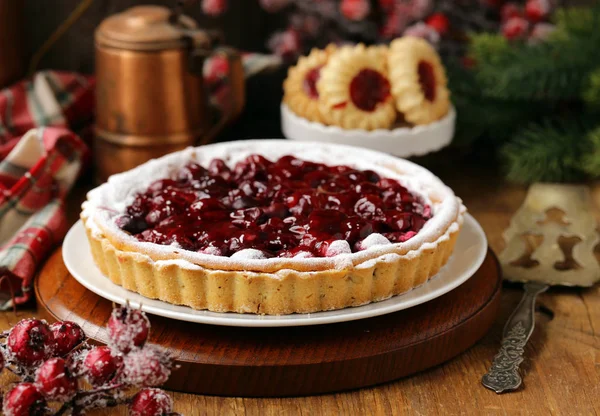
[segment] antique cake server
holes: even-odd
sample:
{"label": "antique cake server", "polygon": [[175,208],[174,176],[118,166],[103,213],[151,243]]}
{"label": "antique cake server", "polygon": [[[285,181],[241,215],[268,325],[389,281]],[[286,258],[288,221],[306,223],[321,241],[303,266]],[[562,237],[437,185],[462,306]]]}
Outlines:
{"label": "antique cake server", "polygon": [[512,218],[510,225],[503,235],[506,247],[499,257],[505,278],[510,281],[523,282],[525,292],[521,300],[505,325],[500,351],[494,358],[490,370],[482,377],[482,384],[497,393],[501,393],[517,389],[523,382],[518,370],[523,359],[524,347],[533,331],[535,323],[535,302],[537,295],[545,291],[552,285],[577,286],[591,286],[600,279],[600,269],[594,255],[594,246],[600,241],[596,228],[596,221],[592,213],[593,207],[589,187],[583,186],[538,183],[531,186],[523,204]]}

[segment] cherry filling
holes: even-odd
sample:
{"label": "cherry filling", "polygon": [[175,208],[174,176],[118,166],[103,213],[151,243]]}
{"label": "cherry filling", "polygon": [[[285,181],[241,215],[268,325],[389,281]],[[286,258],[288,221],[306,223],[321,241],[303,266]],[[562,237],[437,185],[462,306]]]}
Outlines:
{"label": "cherry filling", "polygon": [[318,66],[308,71],[305,77],[303,84],[303,88],[305,92],[310,98],[315,100],[319,98],[319,94],[316,85],[320,77],[320,71],[323,66]]}
{"label": "cherry filling", "polygon": [[436,86],[436,82],[434,70],[432,65],[425,61],[420,61],[418,65],[418,73],[420,86],[423,93],[425,97],[428,101],[435,101]]}
{"label": "cherry filling", "polygon": [[142,241],[168,245],[175,245],[187,250],[225,256],[229,256],[243,249],[258,249],[267,257],[291,257],[297,255],[320,257],[332,254],[327,249],[334,240],[346,240],[353,252],[363,249],[361,241],[373,233],[380,233],[392,242],[402,242],[414,236],[432,215],[430,207],[395,180],[381,177],[371,170],[360,171],[347,166],[330,166],[285,156],[274,162],[259,155],[251,155],[231,169],[221,159],[214,159],[207,168],[191,162],[171,177],[154,181],[145,192],[139,193],[124,215],[117,217],[116,222],[119,227]]}
{"label": "cherry filling", "polygon": [[390,96],[390,84],[388,80],[377,71],[370,69],[363,69],[353,78],[350,84],[350,97],[355,106],[364,111],[371,112],[375,110],[378,104],[385,102]]}

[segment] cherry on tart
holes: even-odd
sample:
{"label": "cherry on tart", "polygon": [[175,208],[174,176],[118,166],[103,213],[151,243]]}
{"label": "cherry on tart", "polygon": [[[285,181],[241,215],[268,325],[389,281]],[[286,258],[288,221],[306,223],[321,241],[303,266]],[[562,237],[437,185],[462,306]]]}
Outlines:
{"label": "cherry on tart", "polygon": [[[186,250],[231,257],[239,252],[253,250],[253,256],[270,257],[293,257],[297,255],[321,257],[362,250],[362,241],[375,231],[393,243],[406,241],[416,234],[432,216],[431,209],[420,197],[411,193],[396,180],[381,177],[373,171],[361,171],[344,165],[334,166],[311,162],[287,155],[274,162],[254,153],[239,163],[231,170],[220,160],[213,160],[211,170],[192,162],[167,178],[154,181],[145,192],[140,192],[126,209],[126,214],[116,218],[117,225],[140,241],[179,247]],[[334,241],[339,241],[337,250],[328,248]]]}
{"label": "cherry on tart", "polygon": [[[465,209],[458,198],[432,174],[417,165],[381,153],[346,146],[268,140],[225,143],[188,149],[143,165],[129,172],[112,177],[109,182],[90,192],[82,214],[96,264],[113,282],[148,297],[202,309],[244,313],[279,314],[337,309],[386,299],[423,283],[444,265],[451,253],[462,222]],[[142,345],[147,335],[146,327],[141,324],[139,334],[130,334],[122,350]],[[122,321],[134,318],[117,316],[112,319],[115,342],[120,338],[118,329]]]}

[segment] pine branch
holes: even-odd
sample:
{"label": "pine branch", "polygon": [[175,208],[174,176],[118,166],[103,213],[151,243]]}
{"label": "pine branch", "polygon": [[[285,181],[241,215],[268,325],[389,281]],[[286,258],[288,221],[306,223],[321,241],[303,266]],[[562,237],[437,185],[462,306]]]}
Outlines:
{"label": "pine branch", "polygon": [[573,100],[579,98],[588,73],[594,69],[598,63],[592,56],[598,54],[592,51],[596,48],[592,38],[589,42],[582,42],[572,39],[537,45],[515,45],[508,49],[502,50],[492,59],[474,49],[473,54],[477,63],[476,74],[477,81],[483,88],[483,94],[500,99],[555,100]]}
{"label": "pine branch", "polygon": [[470,56],[476,61],[475,75],[483,95],[499,99],[544,101],[545,100],[576,100],[580,99],[583,88],[591,71],[600,66],[600,56],[597,52],[597,48],[600,43],[600,31],[594,29],[595,19],[600,19],[600,7],[592,9],[575,9],[576,16],[571,16],[571,10],[560,11],[559,30],[547,42],[535,45],[523,43],[511,43],[498,34],[477,34],[471,36]]}
{"label": "pine branch", "polygon": [[596,112],[600,112],[600,67],[590,73],[584,86],[583,93],[583,99],[588,109]]}
{"label": "pine branch", "polygon": [[586,134],[590,129],[586,122],[579,120],[572,120],[552,121],[548,120],[539,124],[532,124],[517,133],[511,141],[503,147],[502,154],[506,161],[508,170],[507,175],[508,179],[516,182],[527,183],[540,181],[557,182],[566,182],[580,180],[586,176],[582,166],[582,159],[590,144],[585,138]]}
{"label": "pine branch", "polygon": [[554,102],[542,102],[532,105],[530,101],[519,100],[501,100],[484,96],[481,89],[477,83],[473,72],[465,69],[460,64],[453,62],[446,63],[450,91],[452,91],[452,100],[457,110],[457,124],[454,145],[461,146],[469,145],[479,138],[484,137],[492,145],[506,142],[515,132],[519,127],[554,111],[556,106]]}
{"label": "pine branch", "polygon": [[585,155],[583,159],[583,168],[587,174],[594,178],[600,177],[600,125],[586,135],[586,137],[589,144],[589,151]]}
{"label": "pine branch", "polygon": [[554,15],[554,22],[559,30],[556,34],[568,34],[571,36],[585,37],[589,36],[595,32],[600,24],[600,4],[597,4],[592,7],[582,7],[562,8],[557,10]]}

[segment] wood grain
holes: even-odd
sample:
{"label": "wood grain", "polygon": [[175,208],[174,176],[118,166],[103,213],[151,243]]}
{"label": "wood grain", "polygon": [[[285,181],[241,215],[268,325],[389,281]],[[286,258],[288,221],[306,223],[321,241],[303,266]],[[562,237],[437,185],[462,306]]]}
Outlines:
{"label": "wood grain", "polygon": [[[444,362],[469,348],[485,334],[494,321],[499,305],[501,281],[498,263],[491,250],[477,273],[464,284],[443,296],[425,304],[384,316],[339,324],[283,328],[235,328],[188,323],[150,315],[152,326],[150,342],[161,345],[172,353],[179,367],[165,386],[170,389],[187,392],[232,396],[268,397],[295,396],[347,390],[378,384],[406,376]],[[105,327],[112,309],[112,303],[89,291],[71,277],[65,266],[60,248],[46,263],[36,279],[35,290],[39,312],[51,320],[70,320],[82,325],[86,333],[97,341],[106,343],[108,339]]]}

